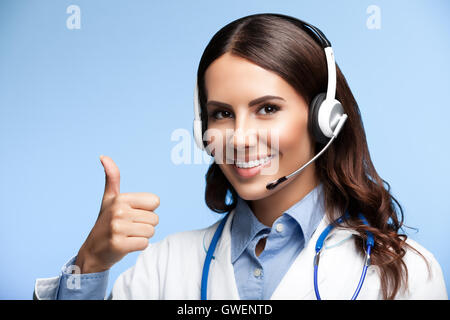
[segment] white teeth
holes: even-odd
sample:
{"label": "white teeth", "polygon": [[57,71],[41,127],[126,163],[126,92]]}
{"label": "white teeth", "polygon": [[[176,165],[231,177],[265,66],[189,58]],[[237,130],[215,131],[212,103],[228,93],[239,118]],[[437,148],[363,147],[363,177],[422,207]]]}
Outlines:
{"label": "white teeth", "polygon": [[250,161],[251,162],[235,162],[235,165],[240,168],[250,168],[255,167],[266,163],[274,156],[270,156],[263,159]]}

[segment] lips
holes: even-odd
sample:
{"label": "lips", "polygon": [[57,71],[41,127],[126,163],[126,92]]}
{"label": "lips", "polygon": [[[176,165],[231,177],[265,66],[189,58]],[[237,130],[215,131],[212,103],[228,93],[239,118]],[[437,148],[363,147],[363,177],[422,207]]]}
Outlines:
{"label": "lips", "polygon": [[269,166],[273,157],[274,156],[268,156],[270,157],[266,157],[259,159],[261,160],[257,160],[246,162],[240,162],[236,161],[232,166],[237,174],[242,177],[245,178],[249,178],[255,176],[260,172],[262,168]]}

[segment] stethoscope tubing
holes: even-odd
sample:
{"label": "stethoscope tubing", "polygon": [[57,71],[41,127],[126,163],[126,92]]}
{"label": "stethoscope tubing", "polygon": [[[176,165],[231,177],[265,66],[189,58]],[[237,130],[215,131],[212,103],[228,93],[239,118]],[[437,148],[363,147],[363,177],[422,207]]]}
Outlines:
{"label": "stethoscope tubing", "polygon": [[[357,287],[351,299],[352,300],[356,300],[356,299],[359,294],[365,279],[368,267],[370,266],[370,262],[366,262],[365,262],[361,276]],[[317,301],[318,300],[322,300],[319,292],[318,283],[318,261],[319,259],[317,253],[316,256],[314,266],[314,289]],[[369,245],[366,250],[367,250],[366,255],[366,261],[370,258],[371,246]]]}
{"label": "stethoscope tubing", "polygon": [[207,285],[210,266],[211,261],[218,241],[221,235],[227,219],[229,215],[228,213],[222,220],[219,225],[213,237],[210,245],[207,252],[203,268],[201,284],[201,300],[207,300]]}
{"label": "stethoscope tubing", "polygon": [[[317,300],[321,300],[318,285],[318,269],[320,254],[322,250],[324,242],[328,235],[334,227],[335,223],[342,223],[344,219],[350,217],[347,210],[346,213],[331,224],[326,227],[317,240],[315,248],[316,254],[314,258],[314,289]],[[366,276],[367,270],[370,265],[370,256],[371,250],[374,244],[374,237],[372,233],[368,231],[366,231],[367,238],[366,243],[366,254],[363,268],[361,276],[357,287],[351,299],[352,300],[356,300],[357,296],[358,296],[364,282]],[[362,220],[364,224],[368,226],[369,224],[363,215],[359,213],[358,217]]]}

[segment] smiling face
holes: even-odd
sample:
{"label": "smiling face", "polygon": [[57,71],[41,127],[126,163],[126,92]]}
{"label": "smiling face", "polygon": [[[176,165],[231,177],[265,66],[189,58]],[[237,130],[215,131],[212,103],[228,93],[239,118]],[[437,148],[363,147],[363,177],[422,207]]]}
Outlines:
{"label": "smiling face", "polygon": [[211,64],[205,72],[205,81],[207,96],[208,132],[215,132],[211,145],[215,160],[240,197],[246,200],[256,200],[265,198],[281,190],[294,187],[295,181],[299,183],[307,177],[311,177],[315,168],[313,163],[300,173],[285,182],[273,190],[266,190],[267,184],[298,169],[314,156],[314,147],[308,129],[308,106],[302,96],[280,76],[257,65],[248,60],[226,52]]}

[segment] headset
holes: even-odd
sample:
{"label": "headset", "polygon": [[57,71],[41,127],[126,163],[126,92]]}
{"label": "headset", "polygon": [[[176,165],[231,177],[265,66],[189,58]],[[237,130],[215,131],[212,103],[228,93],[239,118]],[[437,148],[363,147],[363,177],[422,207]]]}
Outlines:
{"label": "headset", "polygon": [[[325,145],[320,152],[300,168],[288,175],[280,178],[267,184],[266,187],[269,190],[273,189],[286,180],[299,173],[315,160],[330,146],[341,130],[348,116],[344,112],[343,106],[339,101],[335,99],[337,79],[336,72],[336,65],[333,50],[330,42],[318,28],[308,23],[293,17],[277,14],[270,14],[289,20],[304,30],[324,49],[326,58],[328,77],[327,89],[326,93],[318,93],[312,100],[309,106],[308,125],[308,129],[313,136],[316,143]],[[196,145],[210,154],[207,149],[203,140],[202,119],[202,115],[200,103],[198,95],[198,82],[194,90],[194,110],[193,133]]]}

